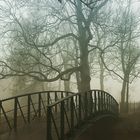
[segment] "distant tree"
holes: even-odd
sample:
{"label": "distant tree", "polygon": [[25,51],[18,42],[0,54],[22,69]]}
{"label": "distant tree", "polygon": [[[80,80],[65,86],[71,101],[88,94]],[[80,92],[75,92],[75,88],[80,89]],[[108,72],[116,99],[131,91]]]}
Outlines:
{"label": "distant tree", "polygon": [[[109,66],[106,66],[105,64],[106,69],[118,76],[122,81],[121,98],[121,112],[125,112],[124,111],[128,112],[128,106],[129,88],[129,84],[137,77],[139,73],[139,69],[137,69],[137,67],[139,64],[140,54],[140,50],[138,46],[138,42],[137,41],[139,36],[139,32],[137,31],[139,23],[139,22],[136,17],[136,15],[132,12],[131,8],[131,4],[129,0],[124,8],[124,6],[122,5],[120,6],[117,14],[115,18],[114,17],[114,22],[118,24],[116,24],[116,28],[114,31],[119,40],[115,46],[116,47],[111,48],[107,48],[107,50],[101,53],[107,58],[107,60],[113,59],[113,63]],[[104,58],[102,57],[103,62],[104,62]]]}

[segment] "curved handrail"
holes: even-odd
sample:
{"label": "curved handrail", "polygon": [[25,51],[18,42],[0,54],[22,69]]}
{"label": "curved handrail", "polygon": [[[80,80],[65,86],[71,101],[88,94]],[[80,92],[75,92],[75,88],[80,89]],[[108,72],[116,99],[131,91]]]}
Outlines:
{"label": "curved handrail", "polygon": [[[52,139],[50,140],[56,139],[53,134],[54,132],[58,140],[59,139],[64,140],[64,135],[67,133],[72,131],[76,126],[81,125],[81,122],[94,117],[98,115],[100,116],[104,116],[109,115],[115,118],[118,116],[118,104],[114,97],[108,93],[104,91],[100,90],[91,90],[81,94],[80,93],[76,93],[60,100],[61,101],[58,101],[49,105],[48,104],[47,112],[48,116],[47,117],[47,139]],[[59,107],[59,111],[57,113],[60,118],[56,118],[56,111],[54,114],[52,109],[56,107]],[[67,124],[68,124],[68,126],[64,126]],[[55,129],[55,133],[54,131]]]}
{"label": "curved handrail", "polygon": [[[52,126],[53,123],[58,138],[61,139],[64,137],[65,130],[64,129],[65,121],[69,128],[68,130],[71,131],[76,125],[80,125],[81,122],[90,117],[92,117],[98,114],[102,115],[103,114],[110,114],[117,115],[118,113],[118,104],[114,97],[108,93],[104,91],[96,89],[95,90],[91,90],[81,94],[79,93],[70,92],[64,91],[42,91],[31,93],[24,94],[0,100],[0,122],[1,124],[4,119],[6,122],[7,126],[5,130],[10,129],[17,129],[19,121],[17,121],[22,119],[24,123],[30,123],[31,120],[42,116],[46,116],[47,114],[47,126],[48,128]],[[58,113],[60,117],[60,123],[62,128],[60,130],[62,132],[58,132],[57,123],[55,119],[55,116],[56,118]],[[10,109],[10,110],[5,109],[5,104],[11,104]],[[51,129],[46,129],[48,130],[47,134],[51,134]],[[48,135],[47,135],[48,139],[52,136]],[[4,132],[4,127],[2,129]],[[85,95],[83,96],[80,95]]]}
{"label": "curved handrail", "polygon": [[32,93],[27,93],[23,94],[10,97],[3,99],[0,100],[1,101],[11,100],[12,99],[26,96],[31,95],[40,94],[48,92],[62,92],[74,94],[76,93],[68,91],[63,91],[59,90],[61,91],[51,90],[53,91],[44,91],[32,92],[34,93],[30,92]]}
{"label": "curved handrail", "polygon": [[[23,119],[24,124],[29,123],[30,123],[31,120],[36,118],[37,117],[41,117],[41,115],[46,115],[47,109],[46,109],[48,104],[51,104],[61,99],[76,93],[65,91],[38,91],[40,92],[29,93],[15,96],[0,100],[0,123],[2,127],[0,127],[0,133],[1,131],[3,132],[7,131],[9,129],[17,129],[18,125],[18,122],[22,121]],[[19,121],[17,120],[21,120]]]}
{"label": "curved handrail", "polygon": [[94,91],[98,91],[103,92],[107,94],[113,98],[116,102],[118,105],[118,103],[114,97],[109,93],[103,90],[97,89],[92,89],[94,90],[90,90],[87,92]]}

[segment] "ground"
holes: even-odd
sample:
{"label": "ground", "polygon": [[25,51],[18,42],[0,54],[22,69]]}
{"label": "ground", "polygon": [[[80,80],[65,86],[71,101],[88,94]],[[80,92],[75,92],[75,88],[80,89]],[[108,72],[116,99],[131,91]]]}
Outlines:
{"label": "ground", "polygon": [[83,132],[76,136],[75,140],[140,140],[140,113],[135,113],[131,114],[125,114],[121,115],[119,119],[117,121],[109,118],[103,119],[94,123],[87,128],[89,129],[85,129]]}

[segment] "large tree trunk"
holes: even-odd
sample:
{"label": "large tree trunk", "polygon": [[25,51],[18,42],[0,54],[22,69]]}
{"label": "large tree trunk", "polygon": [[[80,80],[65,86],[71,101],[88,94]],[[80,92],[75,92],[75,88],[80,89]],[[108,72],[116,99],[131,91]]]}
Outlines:
{"label": "large tree trunk", "polygon": [[[61,54],[63,60],[64,66],[64,70],[66,70],[70,68],[69,64],[69,60],[67,56],[68,56],[68,54],[64,55],[65,54]],[[64,80],[64,90],[66,91],[70,91],[70,79],[68,80]],[[67,47],[67,49],[68,49],[68,48]],[[66,76],[67,76],[67,75],[66,74]]]}
{"label": "large tree trunk", "polygon": [[103,90],[104,90],[104,66],[101,60],[100,61],[100,57],[99,59],[100,71],[100,89]]}
{"label": "large tree trunk", "polygon": [[129,73],[125,74],[122,86],[121,95],[120,111],[121,112],[123,112],[128,113],[128,109],[129,101],[128,102],[129,98],[129,74],[127,74]]}
{"label": "large tree trunk", "polygon": [[66,91],[70,91],[70,81],[64,81],[64,90]]}
{"label": "large tree trunk", "polygon": [[86,91],[90,90],[90,82],[91,78],[90,77],[90,71],[88,59],[88,44],[90,40],[88,37],[89,36],[87,30],[88,26],[87,29],[84,24],[86,23],[83,24],[84,19],[85,21],[84,16],[82,12],[82,6],[80,1],[78,0],[77,3],[77,20],[78,26],[79,36],[79,40],[80,56],[80,67],[81,83],[81,92],[84,93]]}
{"label": "large tree trunk", "polygon": [[125,78],[123,81],[121,93],[121,99],[120,108],[120,112],[124,112],[125,110],[125,99],[126,87],[126,83]]}
{"label": "large tree trunk", "polygon": [[81,92],[81,80],[79,71],[77,71],[76,74],[77,87],[78,92]]}
{"label": "large tree trunk", "polygon": [[81,43],[80,41],[81,46],[80,44],[81,50],[81,57],[80,61],[82,62],[80,62],[81,68],[80,70],[81,74],[81,91],[84,92],[90,90],[90,80],[91,80],[90,76],[90,72],[88,60],[88,50],[86,49],[88,49],[86,45],[85,46],[81,44]]}
{"label": "large tree trunk", "polygon": [[126,111],[128,114],[129,110],[129,79],[128,77],[126,88]]}

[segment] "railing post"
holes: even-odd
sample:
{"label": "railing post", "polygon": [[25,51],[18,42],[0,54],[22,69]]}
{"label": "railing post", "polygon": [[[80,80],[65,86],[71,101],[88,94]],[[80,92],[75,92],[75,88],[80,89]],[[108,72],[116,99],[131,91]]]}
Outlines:
{"label": "railing post", "polygon": [[2,114],[1,111],[2,111],[1,106],[2,103],[0,99],[0,123],[1,125],[1,121],[2,117],[1,119]]}
{"label": "railing post", "polygon": [[2,104],[2,101],[0,101],[0,107],[2,111],[6,121],[10,130],[12,129],[12,127],[9,120],[8,119],[8,118]]}
{"label": "railing post", "polygon": [[99,114],[101,110],[101,102],[100,95],[100,91],[98,91],[98,110]]}
{"label": "railing post", "polygon": [[[55,102],[58,100],[57,93],[55,90]],[[57,104],[55,107],[55,112],[57,112]]]}
{"label": "railing post", "polygon": [[64,126],[65,122],[64,115],[64,108],[65,110],[64,105],[65,105],[63,100],[61,103],[61,112],[60,125],[60,139],[63,140],[64,140],[64,131],[65,127]]}
{"label": "railing post", "polygon": [[[67,110],[69,110],[69,100],[67,100],[66,102],[66,106],[65,104]],[[69,96],[69,93],[67,91],[66,96]]]}
{"label": "railing post", "polygon": [[17,126],[17,107],[18,103],[17,105],[18,101],[17,102],[18,98],[16,97],[15,96],[14,103],[14,129],[16,132]]}
{"label": "railing post", "polygon": [[52,132],[51,125],[52,127],[51,114],[51,107],[49,105],[47,108],[47,136],[46,140],[52,140]]}
{"label": "railing post", "polygon": [[61,98],[64,98],[63,91],[61,93]]}
{"label": "railing post", "polygon": [[106,97],[107,103],[107,111],[109,111],[109,97],[107,93]]}
{"label": "railing post", "polygon": [[30,123],[30,119],[31,115],[30,117],[31,113],[30,109],[31,101],[30,103],[31,99],[31,95],[28,95],[28,109],[27,118],[28,116],[27,120],[28,118],[28,123]]}
{"label": "railing post", "polygon": [[81,95],[79,93],[78,98],[79,96],[79,125],[81,122],[81,104],[82,106],[81,101]]}
{"label": "railing post", "polygon": [[38,115],[40,119],[41,116],[41,94],[38,94],[38,112],[39,114]]}
{"label": "railing post", "polygon": [[70,106],[71,114],[70,113],[71,117],[71,130],[73,130],[74,126],[74,106],[72,105],[74,105],[73,101],[73,97],[72,97],[70,102]]}
{"label": "railing post", "polygon": [[87,92],[89,93],[89,101],[90,99],[89,104],[89,108],[88,106],[89,110],[89,116],[92,116],[93,114],[93,102],[92,91]]}
{"label": "railing post", "polygon": [[50,103],[50,92],[48,90],[47,99],[47,105],[51,104]]}
{"label": "railing post", "polygon": [[103,92],[103,109],[102,107],[104,113],[105,109],[105,92]]}
{"label": "railing post", "polygon": [[103,112],[103,91],[100,91],[101,97],[100,95],[101,101],[101,112]]}
{"label": "railing post", "polygon": [[113,98],[111,98],[111,112],[113,113],[114,110],[113,105]]}
{"label": "railing post", "polygon": [[85,99],[84,97],[84,103],[85,115],[85,119],[87,119],[88,113],[88,103],[87,92],[85,92],[85,97],[84,95]]}
{"label": "railing post", "polygon": [[107,111],[107,94],[105,92],[105,111]]}
{"label": "railing post", "polygon": [[109,94],[109,113],[111,110],[111,99]]}
{"label": "railing post", "polygon": [[98,112],[97,111],[97,101],[96,90],[94,93],[94,113]]}

